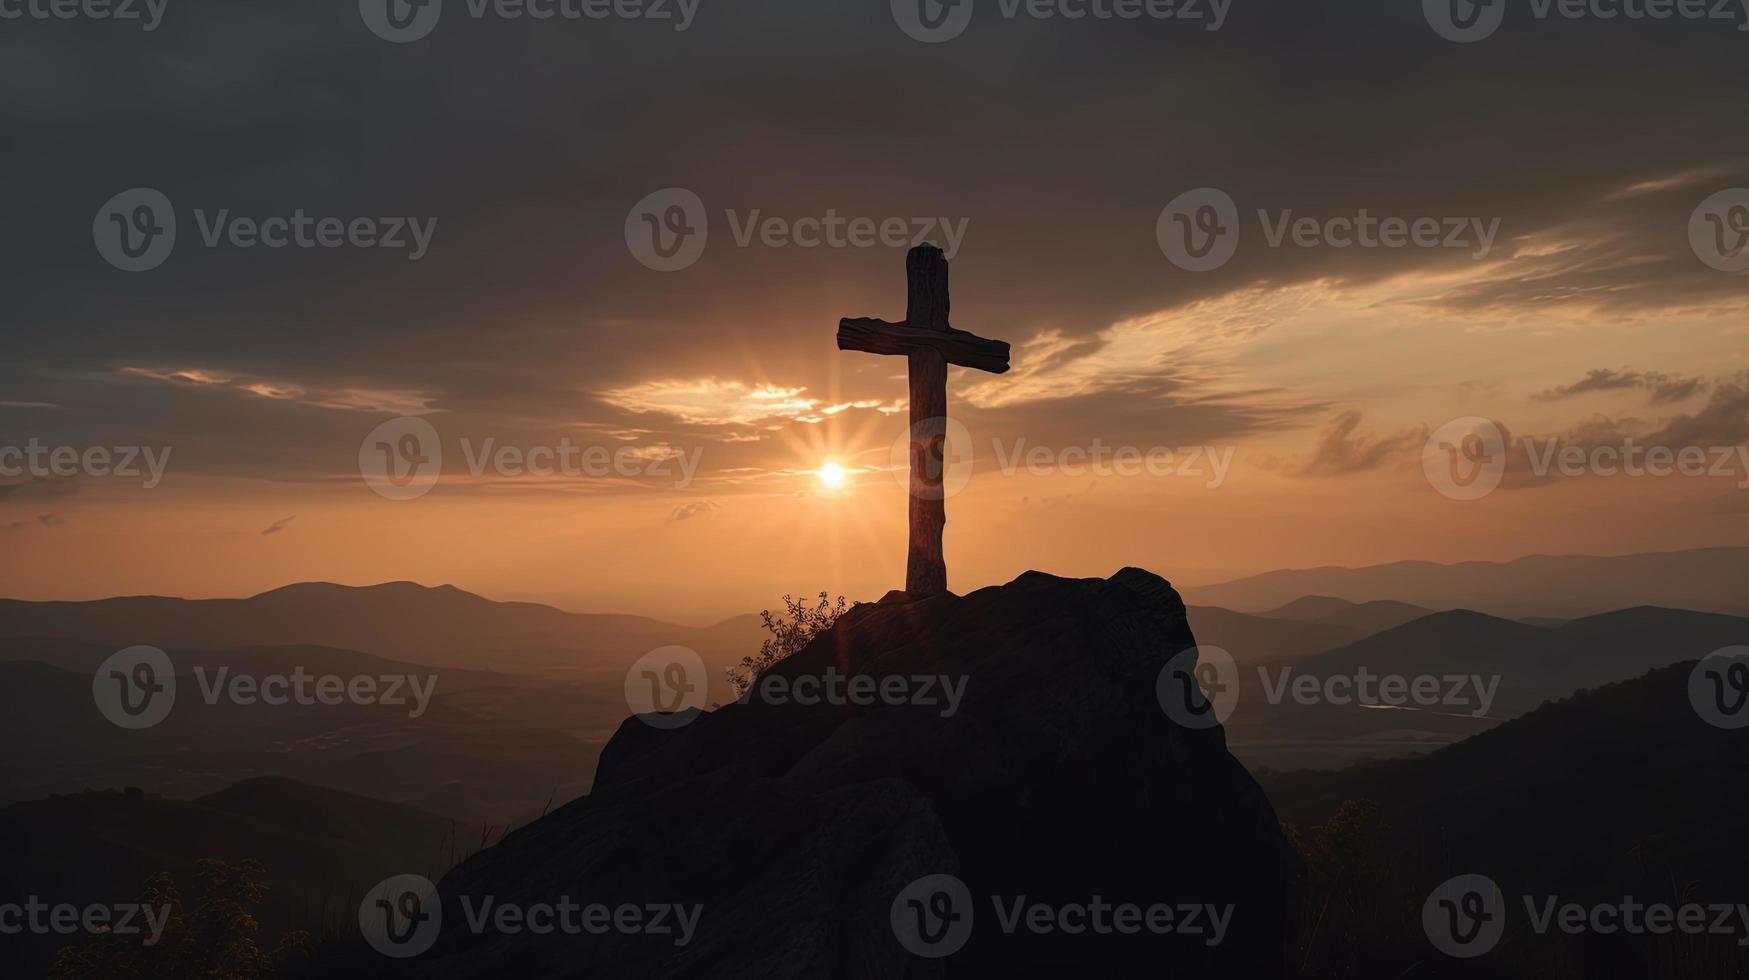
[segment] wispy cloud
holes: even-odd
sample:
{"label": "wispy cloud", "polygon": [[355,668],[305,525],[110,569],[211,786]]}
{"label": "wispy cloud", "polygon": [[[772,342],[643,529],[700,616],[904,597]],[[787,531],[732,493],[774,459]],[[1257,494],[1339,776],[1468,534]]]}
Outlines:
{"label": "wispy cloud", "polygon": [[1694,186],[1732,172],[1733,167],[1719,165],[1691,169],[1659,177],[1631,183],[1605,195],[1604,201],[1616,201]]}
{"label": "wispy cloud", "polygon": [[297,401],[315,407],[330,409],[402,415],[421,415],[431,413],[434,396],[417,390],[404,388],[346,387],[327,388],[228,372],[198,368],[163,368],[127,366],[116,372],[121,376],[165,382],[222,388],[277,401]]}
{"label": "wispy cloud", "polygon": [[689,380],[666,379],[613,388],[600,392],[600,397],[610,405],[638,414],[659,413],[696,425],[751,425],[779,420],[805,420],[817,416],[818,399],[803,397],[806,388],[748,384],[713,377]]}
{"label": "wispy cloud", "polygon": [[1648,390],[1652,403],[1672,403],[1684,400],[1704,390],[1706,386],[1705,380],[1698,377],[1674,376],[1656,372],[1604,369],[1592,369],[1578,382],[1547,389],[1532,396],[1535,401],[1560,401],[1588,393],[1638,389]]}
{"label": "wispy cloud", "polygon": [[1309,457],[1289,463],[1285,470],[1292,476],[1336,476],[1372,470],[1401,459],[1409,453],[1419,450],[1427,437],[1427,427],[1419,426],[1380,436],[1359,431],[1363,419],[1362,412],[1350,410],[1340,413],[1321,431]]}
{"label": "wispy cloud", "polygon": [[1272,325],[1293,316],[1328,296],[1329,284],[1320,282],[1284,287],[1250,287],[1176,308],[1113,323],[1090,338],[1069,336],[1058,330],[1047,330],[1018,345],[1009,374],[989,379],[971,375],[962,395],[967,402],[981,408],[1074,397],[1165,382],[1180,383],[1193,379],[1206,387],[1226,376],[1232,359]]}
{"label": "wispy cloud", "polygon": [[715,501],[707,499],[683,504],[676,506],[670,516],[671,521],[683,521],[698,517],[708,516],[716,513],[721,509],[721,505]]}

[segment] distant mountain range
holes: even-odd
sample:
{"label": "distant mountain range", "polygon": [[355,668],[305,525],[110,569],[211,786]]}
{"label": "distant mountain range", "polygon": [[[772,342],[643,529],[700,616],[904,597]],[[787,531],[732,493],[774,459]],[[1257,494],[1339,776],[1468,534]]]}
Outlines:
{"label": "distant mountain range", "polygon": [[313,582],[293,585],[244,599],[187,599],[147,596],[76,602],[0,601],[0,636],[62,638],[119,648],[142,644],[193,651],[270,646],[315,646],[339,648],[428,665],[507,670],[560,671],[622,670],[645,651],[676,644],[694,648],[708,664],[725,666],[758,649],[760,633],[758,616],[741,616],[704,628],[680,626],[638,616],[572,613],[539,604],[493,601],[450,586],[426,587],[404,581],[363,588]]}
{"label": "distant mountain range", "polygon": [[1331,596],[1313,596],[1308,594],[1281,607],[1259,614],[1268,618],[1321,623],[1348,627],[1370,633],[1400,625],[1429,614],[1433,610],[1417,605],[1389,600],[1379,600],[1357,603]]}
{"label": "distant mountain range", "polygon": [[[34,748],[0,758],[0,804],[93,787],[129,785],[189,798],[246,777],[271,774],[392,800],[482,823],[517,821],[584,792],[594,777],[597,752],[628,713],[623,687],[626,666],[650,649],[677,643],[697,649],[719,684],[722,668],[757,650],[764,633],[751,615],[696,629],[633,616],[575,614],[536,604],[496,602],[453,588],[396,583],[360,588],[311,583],[233,601],[141,597],[82,602],[0,601],[0,741]],[[1233,752],[1251,768],[1300,769],[1429,750],[1472,736],[1550,700],[1749,640],[1749,618],[1642,605],[1574,618],[1508,619],[1442,600],[1351,599],[1324,589],[1257,606],[1259,613],[1195,604],[1186,613],[1199,645],[1224,649],[1240,668],[1241,698],[1226,727]],[[260,674],[303,670],[341,675],[437,674],[429,713],[417,718],[379,706],[269,707],[203,703],[192,671]],[[1360,671],[1415,676],[1481,675],[1497,684],[1484,715],[1467,705],[1379,709],[1350,704],[1268,703],[1258,671],[1321,679]],[[183,680],[174,714],[156,729],[128,733],[103,720],[92,701],[91,672],[118,648],[143,643],[168,649]],[[1684,563],[1749,552],[1721,550],[1648,557]],[[1620,564],[1638,559],[1549,559]],[[1506,570],[1513,564],[1448,567]]]}
{"label": "distant mountain range", "polygon": [[[1227,647],[1239,667],[1241,695],[1227,726],[1233,752],[1250,766],[1283,769],[1327,767],[1366,758],[1427,750],[1471,736],[1552,700],[1566,697],[1580,689],[1623,680],[1677,661],[1698,659],[1726,646],[1749,643],[1749,618],[1640,606],[1542,627],[1462,609],[1432,613],[1330,650],[1306,654],[1278,654]],[[1362,675],[1436,678],[1442,698],[1451,690],[1450,677],[1470,678],[1458,691],[1458,703],[1382,708],[1354,704],[1300,703],[1290,695],[1272,703],[1267,686],[1309,677],[1320,684],[1333,677],[1352,678]]]}
{"label": "distant mountain range", "polygon": [[[122,730],[103,718],[93,700],[92,669],[115,649],[68,640],[0,638],[0,744],[29,748],[0,755],[0,804],[89,788],[131,785],[183,798],[205,794],[242,778],[271,774],[401,802],[470,820],[500,824],[529,819],[553,799],[561,802],[586,790],[593,776],[597,752],[628,712],[619,673],[606,684],[418,665],[327,647],[243,647],[215,652],[168,648],[178,679],[174,710],[159,726],[137,731]],[[305,673],[346,678],[409,674],[428,686],[429,702],[416,718],[416,697],[403,688],[402,704],[238,704],[225,697],[208,704],[197,671],[204,668],[210,686],[221,666],[232,676]]]}
{"label": "distant mountain range", "polygon": [[1186,602],[1252,612],[1275,610],[1308,596],[1332,597],[1355,602],[1390,600],[1435,609],[1468,608],[1507,618],[1542,617],[1574,618],[1643,604],[1749,616],[1749,548],[1712,548],[1683,551],[1604,557],[1582,556],[1530,556],[1506,562],[1467,562],[1454,564],[1408,561],[1356,568],[1336,567],[1274,571],[1225,583],[1183,589]]}

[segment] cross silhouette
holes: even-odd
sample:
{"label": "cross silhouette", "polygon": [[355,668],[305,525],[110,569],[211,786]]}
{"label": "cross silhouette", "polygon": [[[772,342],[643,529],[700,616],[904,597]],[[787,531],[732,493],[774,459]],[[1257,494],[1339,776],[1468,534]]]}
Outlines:
{"label": "cross silhouette", "polygon": [[940,248],[926,243],[909,250],[906,261],[908,287],[906,319],[898,324],[872,318],[842,318],[837,333],[838,349],[908,357],[910,429],[909,464],[909,546],[905,592],[916,598],[947,592],[947,583],[942,541],[945,519],[943,480],[947,415],[946,364],[954,364],[999,374],[1009,369],[1010,344],[983,338],[949,326],[948,262]]}

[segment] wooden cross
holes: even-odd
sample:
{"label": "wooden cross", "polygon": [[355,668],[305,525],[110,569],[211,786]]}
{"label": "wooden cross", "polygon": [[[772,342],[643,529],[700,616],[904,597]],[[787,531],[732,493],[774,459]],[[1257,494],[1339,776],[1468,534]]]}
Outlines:
{"label": "wooden cross", "polygon": [[906,320],[898,324],[871,318],[841,319],[837,335],[838,349],[908,357],[910,425],[909,470],[909,548],[905,591],[915,598],[948,592],[942,542],[945,519],[945,495],[943,485],[947,406],[946,364],[953,364],[1000,374],[1009,369],[1010,344],[957,330],[949,325],[948,263],[941,249],[925,243],[910,250],[906,260],[908,291]]}

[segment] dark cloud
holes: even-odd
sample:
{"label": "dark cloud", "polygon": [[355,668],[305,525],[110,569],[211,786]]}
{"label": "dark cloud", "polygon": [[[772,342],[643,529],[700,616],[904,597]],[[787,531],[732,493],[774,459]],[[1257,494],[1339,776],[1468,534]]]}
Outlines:
{"label": "dark cloud", "polygon": [[1503,487],[1531,487],[1548,485],[1569,476],[1560,471],[1561,454],[1576,448],[1589,460],[1597,449],[1607,450],[1606,461],[1612,464],[1618,460],[1617,452],[1632,447],[1638,458],[1654,447],[1678,453],[1686,449],[1703,451],[1709,466],[1721,458],[1726,472],[1740,475],[1735,448],[1749,443],[1749,373],[1726,377],[1713,383],[1711,397],[1698,411],[1653,419],[1596,415],[1582,421],[1560,433],[1517,438],[1503,424],[1508,450]]}
{"label": "dark cloud", "polygon": [[677,506],[670,515],[670,519],[674,521],[683,521],[698,517],[708,516],[717,513],[722,507],[715,500],[707,500],[690,502]]}
{"label": "dark cloud", "polygon": [[[1687,249],[1687,215],[1709,190],[1740,183],[1749,148],[1738,89],[1717,82],[1740,71],[1741,34],[1713,23],[1518,19],[1481,45],[1450,45],[1426,27],[1418,3],[1236,3],[1222,31],[1171,23],[1003,20],[984,4],[968,34],[946,45],[917,44],[895,28],[887,3],[708,4],[685,33],[648,23],[472,20],[456,8],[419,44],[387,45],[363,28],[354,5],[185,0],[150,35],[96,22],[24,24],[0,49],[0,116],[9,136],[0,174],[11,193],[0,238],[0,325],[14,354],[0,368],[7,402],[63,406],[42,434],[78,444],[173,444],[176,472],[263,475],[288,481],[349,478],[362,437],[404,397],[424,399],[444,428],[544,443],[574,425],[676,424],[631,416],[599,397],[603,389],[653,378],[761,378],[823,392],[838,381],[830,336],[839,316],[902,314],[902,256],[897,250],[739,248],[723,213],[948,217],[970,221],[953,273],[956,325],[1013,341],[1056,329],[1069,341],[1046,357],[1057,364],[1095,349],[1108,325],[1258,283],[1367,283],[1413,270],[1484,270],[1425,302],[1440,313],[1584,302],[1623,312],[1742,298],[1742,279],[1705,268]],[[1169,398],[1121,384],[1077,402],[1003,409],[1057,439],[1160,433],[1202,442],[1297,424],[1330,408],[1315,398],[1208,396],[1171,378]],[[194,209],[238,215],[409,216],[439,219],[430,256],[420,261],[361,249],[205,249]],[[1268,247],[1254,216],[1258,209],[1321,217],[1379,215],[1500,218],[1497,268],[1448,250]],[[96,208],[116,192],[141,185],[166,192],[182,222],[176,254],[152,273],[122,274],[98,259],[89,236]],[[1168,199],[1199,185],[1227,189],[1244,215],[1244,237],[1231,264],[1201,276],[1178,271],[1159,254],[1153,224]],[[630,205],[664,185],[693,188],[711,209],[711,245],[697,266],[667,275],[637,265],[622,240]],[[258,390],[123,374],[129,368],[241,378]],[[1330,466],[1365,464],[1333,445]],[[867,386],[893,372],[844,374]]]}
{"label": "dark cloud", "polygon": [[56,499],[75,495],[80,488],[76,479],[64,478],[32,476],[20,482],[0,485],[0,501],[34,499]]}
{"label": "dark cloud", "polygon": [[1361,412],[1350,410],[1339,413],[1319,434],[1309,457],[1288,463],[1286,470],[1290,475],[1319,477],[1336,476],[1376,469],[1399,461],[1410,453],[1420,451],[1427,437],[1427,429],[1423,426],[1382,435],[1359,431],[1363,418]]}
{"label": "dark cloud", "polygon": [[294,515],[277,520],[268,527],[261,531],[261,536],[268,536],[281,532],[296,519],[296,515]]}
{"label": "dark cloud", "polygon": [[1558,401],[1589,393],[1643,388],[1647,390],[1651,401],[1659,404],[1679,402],[1701,392],[1706,386],[1705,380],[1698,377],[1682,377],[1653,372],[1605,369],[1593,369],[1580,381],[1546,390],[1531,396],[1536,401]]}

